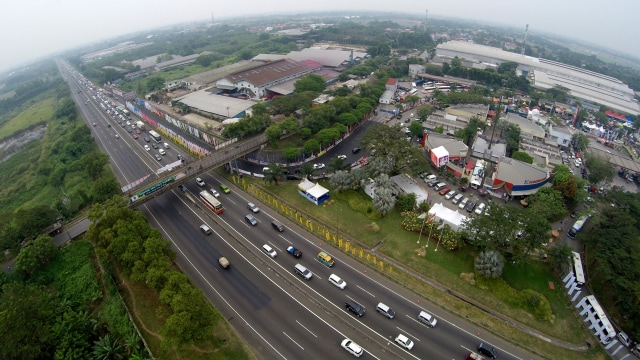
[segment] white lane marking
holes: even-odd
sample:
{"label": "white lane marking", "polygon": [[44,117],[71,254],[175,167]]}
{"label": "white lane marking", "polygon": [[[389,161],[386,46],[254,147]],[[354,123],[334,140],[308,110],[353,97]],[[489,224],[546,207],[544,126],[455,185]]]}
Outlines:
{"label": "white lane marking", "polygon": [[287,333],[283,332],[284,335],[288,338],[289,338],[289,340],[295,344],[299,347],[300,347],[300,349],[304,350],[304,348],[289,336]]}
{"label": "white lane marking", "polygon": [[317,335],[315,334],[301,323],[299,322],[301,321],[296,320],[297,323],[306,330],[312,335],[317,338]]}
{"label": "white lane marking", "polygon": [[375,295],[374,295],[368,291],[358,285],[355,286],[367,294],[374,298],[375,298]]}

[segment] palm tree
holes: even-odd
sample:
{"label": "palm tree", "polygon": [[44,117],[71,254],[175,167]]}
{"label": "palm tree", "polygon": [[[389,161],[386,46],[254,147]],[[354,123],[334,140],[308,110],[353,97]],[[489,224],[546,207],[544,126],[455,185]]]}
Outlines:
{"label": "palm tree", "polygon": [[123,359],[123,349],[118,340],[114,338],[112,339],[108,333],[105,336],[94,342],[93,351],[95,358],[100,360]]}
{"label": "palm tree", "polygon": [[393,195],[392,190],[388,188],[376,188],[373,199],[373,206],[375,210],[384,216],[385,215],[394,208],[396,199]]}
{"label": "palm tree", "polygon": [[488,250],[480,253],[475,259],[475,270],[483,276],[490,278],[497,278],[501,276],[503,271],[504,265],[504,258],[499,252],[492,250]]}
{"label": "palm tree", "polygon": [[303,177],[310,178],[312,174],[313,175],[315,170],[310,162],[306,162],[308,163],[304,163],[300,168],[300,171],[303,176]]}
{"label": "palm tree", "polygon": [[284,169],[278,165],[273,163],[268,165],[268,171],[264,171],[264,178],[270,185],[273,181],[277,186],[278,184],[278,180],[283,174],[284,176]]}

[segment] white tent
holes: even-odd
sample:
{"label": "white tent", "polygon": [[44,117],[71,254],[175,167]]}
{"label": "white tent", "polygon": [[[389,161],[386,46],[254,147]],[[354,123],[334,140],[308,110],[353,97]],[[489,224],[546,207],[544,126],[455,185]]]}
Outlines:
{"label": "white tent", "polygon": [[463,224],[468,218],[464,215],[459,213],[458,210],[451,210],[443,205],[442,203],[437,203],[432,206],[428,213],[430,216],[435,214],[433,221],[443,221],[443,223],[448,225],[455,231],[459,231]]}
{"label": "white tent", "polygon": [[299,193],[310,201],[317,205],[321,204],[323,202],[329,198],[329,190],[325,188],[318,183],[314,183],[306,178],[299,183],[298,188]]}

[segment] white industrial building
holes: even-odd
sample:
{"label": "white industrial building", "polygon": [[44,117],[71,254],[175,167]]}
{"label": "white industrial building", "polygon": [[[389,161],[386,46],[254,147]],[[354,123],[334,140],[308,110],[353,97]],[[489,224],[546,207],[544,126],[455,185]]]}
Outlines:
{"label": "white industrial building", "polygon": [[504,62],[514,62],[519,64],[517,72],[528,77],[536,89],[547,90],[559,85],[568,88],[572,96],[591,102],[598,103],[612,109],[634,115],[640,115],[640,106],[634,97],[634,91],[628,86],[618,79],[584,69],[550,60],[528,56],[506,51],[498,48],[461,41],[448,41],[437,46],[434,62],[449,62],[457,56],[464,65],[476,68],[494,68]]}

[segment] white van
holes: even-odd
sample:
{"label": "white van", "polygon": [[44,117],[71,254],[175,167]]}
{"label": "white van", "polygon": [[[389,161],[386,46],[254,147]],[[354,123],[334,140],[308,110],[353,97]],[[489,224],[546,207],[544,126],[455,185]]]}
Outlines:
{"label": "white van", "polygon": [[446,183],[441,182],[441,183],[436,184],[434,188],[435,191],[439,191],[445,187],[447,186]]}
{"label": "white van", "polygon": [[294,267],[296,273],[300,275],[307,280],[309,280],[311,279],[313,275],[311,271],[310,271],[305,267],[300,264],[296,264]]}
{"label": "white van", "polygon": [[417,318],[418,320],[419,321],[430,327],[435,327],[437,323],[437,319],[432,315],[424,311],[420,311]]}
{"label": "white van", "polygon": [[164,145],[165,148],[168,149],[170,148],[169,144],[165,142]]}

